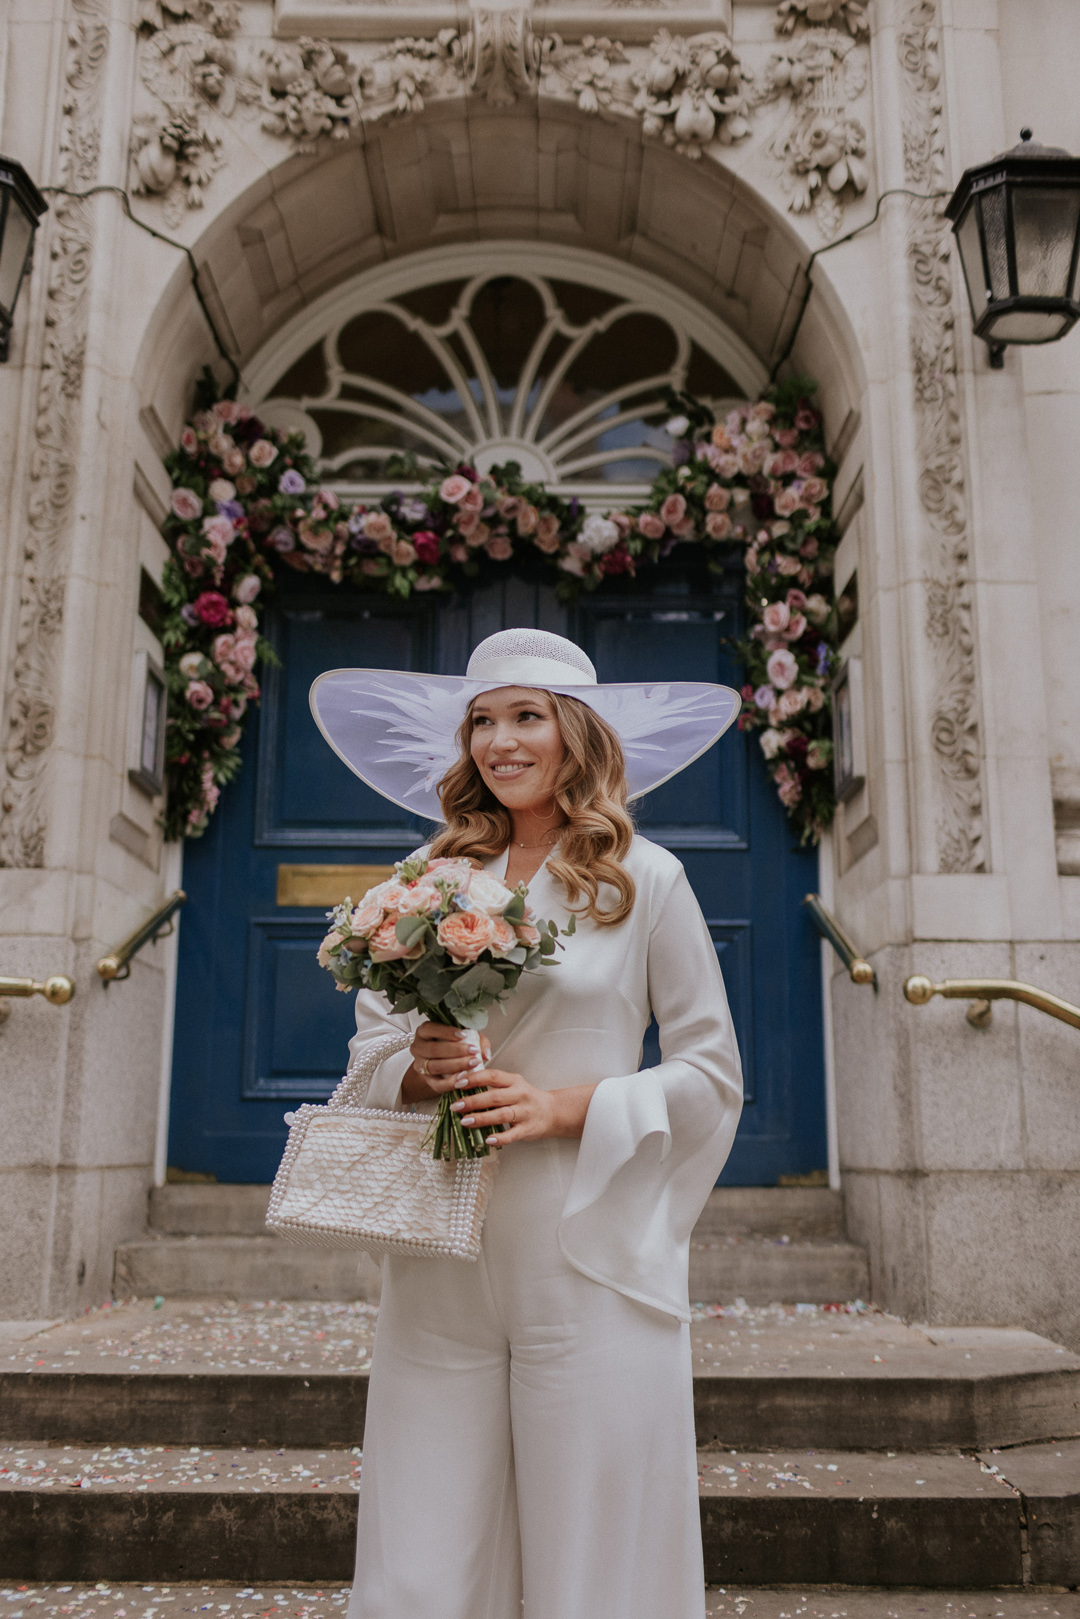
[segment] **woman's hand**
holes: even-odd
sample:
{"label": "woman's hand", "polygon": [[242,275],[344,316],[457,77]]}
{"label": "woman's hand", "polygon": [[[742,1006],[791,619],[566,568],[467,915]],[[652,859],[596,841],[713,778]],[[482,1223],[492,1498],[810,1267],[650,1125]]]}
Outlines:
{"label": "woman's hand", "polygon": [[530,1084],[520,1074],[482,1068],[469,1081],[483,1087],[452,1103],[450,1108],[459,1115],[464,1128],[501,1129],[487,1137],[489,1144],[501,1147],[519,1141],[555,1138],[577,1139],[581,1137],[590,1099],[597,1086],[591,1085],[544,1091]]}
{"label": "woman's hand", "polygon": [[[411,1046],[412,1062],[402,1081],[402,1099],[408,1103],[432,1100],[470,1080],[466,1077],[482,1070],[482,1061],[464,1041],[462,1031],[457,1028],[428,1021],[423,1023],[416,1032]],[[485,1037],[480,1036],[485,1060],[490,1056],[490,1044]]]}

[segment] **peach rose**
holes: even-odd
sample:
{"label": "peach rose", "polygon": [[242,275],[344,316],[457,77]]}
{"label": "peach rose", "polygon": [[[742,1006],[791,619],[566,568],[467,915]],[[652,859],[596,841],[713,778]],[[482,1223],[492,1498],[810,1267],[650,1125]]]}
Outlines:
{"label": "peach rose", "polygon": [[792,653],[786,649],[773,652],[767,662],[767,674],[772,685],[781,691],[791,686],[798,677],[798,665]]}
{"label": "peach rose", "polygon": [[540,942],[541,936],[538,929],[529,923],[516,924],[515,931],[518,941],[528,946],[537,946]]}
{"label": "peach rose", "polygon": [[485,546],[491,536],[489,526],[481,521],[469,534],[466,542],[469,547],[475,549]]}
{"label": "peach rose", "polygon": [[558,530],[557,523],[553,531],[543,531],[540,527],[533,537],[533,544],[545,554],[551,555],[558,551],[561,542]]}
{"label": "peach rose", "polygon": [[428,880],[437,880],[451,885],[455,892],[462,892],[468,889],[474,869],[466,858],[439,857],[428,861],[425,877]]}
{"label": "peach rose", "polygon": [[460,965],[475,962],[483,951],[491,947],[495,937],[494,920],[477,912],[464,911],[450,914],[439,923],[437,930],[438,941],[447,950],[455,964]]}
{"label": "peach rose", "polygon": [[326,935],[318,948],[317,955],[318,964],[324,968],[329,968],[332,959],[330,953],[331,947],[340,945],[342,941],[340,936],[335,930]]}
{"label": "peach rose", "polygon": [[463,510],[459,514],[457,521],[458,530],[464,536],[470,536],[480,524],[480,518],[476,512]]}
{"label": "peach rose", "polygon": [[665,524],[661,517],[654,513],[644,512],[638,518],[637,527],[644,537],[655,540],[662,538],[665,531]]}
{"label": "peach rose", "polygon": [[403,915],[416,915],[427,914],[440,908],[442,898],[433,882],[422,880],[408,887],[399,902],[398,908]]}
{"label": "peach rose", "polygon": [[381,511],[373,511],[367,513],[364,518],[364,533],[367,538],[380,544],[387,541],[392,541],[394,537],[394,531],[392,523],[389,517]]}
{"label": "peach rose", "polygon": [[396,931],[397,915],[392,912],[371,936],[368,942],[372,961],[388,961],[404,959],[413,960],[417,959],[423,954],[424,948],[423,936],[411,947],[407,947],[397,938]]}
{"label": "peach rose", "polygon": [[522,536],[527,536],[536,530],[539,520],[539,513],[536,507],[523,501],[517,514],[516,523],[518,534]]}
{"label": "peach rose", "polygon": [[478,485],[470,485],[469,490],[462,499],[460,503],[463,509],[480,512],[484,504],[483,495]]}
{"label": "peach rose", "polygon": [[394,542],[391,554],[393,562],[399,566],[408,566],[416,560],[417,554],[415,546],[409,541],[405,539],[399,539]]}
{"label": "peach rose", "polygon": [[494,560],[500,561],[509,559],[513,554],[513,548],[509,537],[505,534],[495,534],[486,544],[485,548],[488,555]]}
{"label": "peach rose", "polygon": [[704,505],[708,511],[722,512],[727,510],[731,501],[731,491],[718,484],[711,484],[706,492],[704,499]]}
{"label": "peach rose", "polygon": [[733,525],[730,518],[726,512],[716,511],[709,511],[706,517],[705,527],[707,535],[714,540],[722,540],[728,537],[731,533]]}
{"label": "peach rose", "polygon": [[517,947],[519,942],[513,927],[501,918],[491,919],[493,931],[492,943],[490,947],[493,955],[498,956],[504,956]]}
{"label": "peach rose", "polygon": [[766,630],[772,635],[779,634],[787,628],[790,616],[790,610],[786,602],[771,602],[765,608],[762,614],[762,622]]}
{"label": "peach rose", "polygon": [[373,891],[369,892],[353,910],[350,917],[350,925],[354,934],[365,938],[372,934],[381,923],[385,913],[381,900]]}

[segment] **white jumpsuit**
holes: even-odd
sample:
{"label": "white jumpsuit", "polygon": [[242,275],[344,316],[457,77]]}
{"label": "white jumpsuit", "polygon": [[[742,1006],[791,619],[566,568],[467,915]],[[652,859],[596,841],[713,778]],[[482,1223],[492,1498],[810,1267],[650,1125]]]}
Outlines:
{"label": "white jumpsuit", "polygon": [[[357,1567],[347,1619],[523,1619],[555,1619],[704,1619],[704,1600],[686,1283],[690,1233],[730,1150],[741,1107],[741,1071],[717,955],[682,866],[670,853],[637,836],[625,863],[638,885],[633,914],[614,929],[580,921],[555,965],[523,976],[502,1013],[490,1014],[491,1066],[519,1073],[541,1089],[597,1082],[581,1140],[516,1143],[503,1151],[477,1262],[387,1257],[370,1382],[359,1505]],[[353,1050],[386,1030],[420,1021],[388,1014],[383,997],[360,991]],[[529,902],[537,916],[568,922],[565,892],[543,866],[530,885]],[[373,1106],[400,1106],[400,1080],[411,1059],[405,1050],[381,1065],[368,1096]],[[659,1024],[662,1062],[650,1070],[636,1071],[651,1012]],[[505,873],[506,853],[487,865],[495,876]]]}

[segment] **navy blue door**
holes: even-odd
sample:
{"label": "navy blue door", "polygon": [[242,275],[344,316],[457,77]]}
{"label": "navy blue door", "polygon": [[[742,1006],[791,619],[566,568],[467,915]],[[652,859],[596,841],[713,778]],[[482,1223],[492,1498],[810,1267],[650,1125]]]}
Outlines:
{"label": "navy blue door", "polygon": [[[338,592],[295,591],[274,606],[266,624],[282,665],[267,672],[262,707],[244,738],[244,769],[223,797],[206,835],[185,850],[184,884],[189,896],[181,930],[169,1161],[177,1168],[213,1173],[221,1181],[266,1182],[276,1169],[286,1134],[281,1114],[293,1103],[324,1098],[339,1079],[353,1022],[350,997],[338,993],[314,959],[327,903],[311,903],[305,877],[334,883],[333,868],[389,865],[424,839],[431,823],[411,819],[358,782],[322,742],[308,713],[307,692],[313,677],[327,668],[355,665],[461,672],[475,642],[509,624],[535,624],[571,635],[589,652],[603,680],[696,678],[739,685],[739,670],[726,641],[738,631],[739,589],[735,577],[695,592],[686,585],[646,595],[591,596],[568,614],[548,588],[515,579],[443,605],[421,598],[404,605]],[[720,958],[744,1059],[747,1103],[724,1182],[773,1185],[780,1176],[822,1169],[826,1161],[819,949],[800,902],[816,884],[816,856],[794,850],[785,816],[745,737],[733,730],[708,754],[636,807],[642,832],[678,853],[696,890]],[[644,1061],[656,1060],[655,1032],[650,1031]]]}

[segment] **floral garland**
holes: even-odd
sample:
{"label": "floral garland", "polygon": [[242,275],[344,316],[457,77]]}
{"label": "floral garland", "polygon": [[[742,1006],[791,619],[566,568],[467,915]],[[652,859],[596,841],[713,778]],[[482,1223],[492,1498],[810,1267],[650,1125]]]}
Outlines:
{"label": "floral garland", "polygon": [[199,836],[241,760],[237,751],[247,706],[260,697],[256,665],[273,660],[272,647],[259,635],[262,607],[286,569],[408,598],[413,591],[451,591],[511,564],[539,566],[553,576],[564,599],[651,566],[682,566],[692,544],[711,571],[723,572],[737,546],[744,554],[749,635],[737,648],[748,673],[739,728],[756,731],[768,770],[802,842],[818,842],[834,812],[829,684],[835,663],[836,621],[830,585],[837,534],[831,508],[833,468],[824,454],[821,417],[806,381],[777,387],[755,405],[739,405],[721,421],[689,395],[673,395],[674,464],[660,472],[642,506],[599,514],[523,481],[514,463],[482,475],[472,465],[457,466],[420,494],[394,493],[374,503],[344,504],[334,491],[320,487],[301,437],[265,427],[250,408],[224,398],[197,412],[166,464],[174,485],[164,533],[172,553],[164,572],[164,638],[168,684],[166,837]]}

